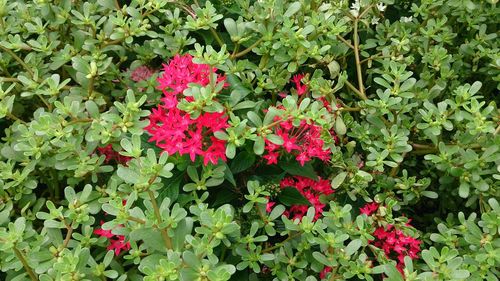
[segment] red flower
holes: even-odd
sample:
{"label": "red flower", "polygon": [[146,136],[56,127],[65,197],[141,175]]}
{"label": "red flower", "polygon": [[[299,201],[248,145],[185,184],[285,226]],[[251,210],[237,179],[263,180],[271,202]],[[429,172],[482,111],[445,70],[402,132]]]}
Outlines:
{"label": "red flower", "polygon": [[139,66],[132,71],[130,77],[132,81],[138,82],[149,79],[153,74],[154,73],[153,70],[152,70],[146,66]]}
{"label": "red flower", "polygon": [[[266,139],[265,151],[268,153],[262,157],[267,160],[267,165],[275,164],[278,162],[279,152],[294,155],[296,160],[303,166],[307,162],[315,158],[326,161],[330,158],[331,151],[323,148],[324,142],[321,138],[322,128],[315,124],[308,124],[304,119],[298,127],[294,127],[291,121],[283,120],[275,127],[275,134],[279,136],[283,139],[283,145],[277,145]],[[276,121],[280,121],[278,117]],[[281,147],[283,150],[279,151]]]}
{"label": "red flower", "polygon": [[394,225],[389,224],[386,228],[382,227],[378,227],[374,232],[373,235],[377,240],[371,241],[375,246],[382,249],[388,258],[396,258],[397,262],[397,267],[399,271],[403,274],[403,270],[405,266],[404,261],[404,257],[408,256],[412,259],[418,258],[418,254],[420,251],[420,247],[421,241],[411,236],[406,235],[400,230],[395,228]]}
{"label": "red flower", "polygon": [[[225,142],[214,137],[214,133],[229,127],[228,119],[224,112],[218,113],[202,113],[197,118],[193,118],[186,112],[177,108],[180,99],[185,98],[188,102],[192,101],[191,97],[184,97],[182,94],[184,90],[188,88],[188,84],[193,83],[205,86],[209,83],[209,76],[217,70],[203,64],[196,64],[192,62],[192,58],[189,54],[182,56],[176,55],[168,65],[164,65],[164,72],[158,78],[158,88],[162,90],[165,96],[161,99],[162,103],[157,108],[153,109],[149,117],[150,124],[145,128],[152,136],[148,141],[157,143],[155,144],[171,155],[177,153],[181,155],[189,155],[191,161],[195,161],[196,156],[201,156],[206,166],[209,162],[215,164],[220,160],[226,161],[225,150]],[[218,75],[217,79],[218,83],[224,81],[225,77]]]}
{"label": "red flower", "polygon": [[[128,251],[130,248],[130,244],[129,242],[125,242],[125,237],[122,235],[114,235],[111,230],[105,230],[101,228],[99,228],[94,230],[94,234],[104,237],[108,238],[109,242],[109,244],[107,247],[107,251],[112,250],[114,251],[116,256],[118,256],[122,250]],[[101,225],[105,222],[101,221],[100,223]]]}
{"label": "red flower", "polygon": [[360,209],[361,214],[367,214],[365,215],[369,216],[374,213],[378,210],[379,204],[375,202],[371,202],[373,203],[369,203],[365,204],[365,206],[361,208]]}
{"label": "red flower", "polygon": [[107,146],[103,147],[98,147],[97,150],[98,151],[100,155],[105,155],[105,163],[109,163],[110,161],[114,161],[121,164],[125,164],[132,158],[124,156],[121,155],[113,149],[112,144],[108,144]]}
{"label": "red flower", "polygon": [[297,90],[297,94],[300,96],[307,92],[307,85],[302,84],[301,79],[306,75],[302,74],[295,74],[297,75],[293,76],[292,81],[294,82],[296,90]]}
{"label": "red flower", "polygon": [[[292,187],[297,189],[301,195],[308,200],[310,204],[315,210],[315,215],[314,219],[316,220],[322,216],[323,210],[326,205],[320,202],[319,197],[322,195],[331,195],[334,191],[331,187],[330,182],[319,177],[316,181],[309,178],[298,176],[294,177],[290,177],[283,179],[280,183],[280,187],[283,189],[287,187]],[[285,215],[294,219],[301,219],[306,214],[308,209],[311,206],[305,205],[292,205]],[[273,202],[267,203],[269,204]]]}
{"label": "red flower", "polygon": [[320,279],[324,279],[328,276],[326,275],[332,271],[332,268],[327,266],[325,266],[322,271],[321,270],[319,277],[320,275]]}

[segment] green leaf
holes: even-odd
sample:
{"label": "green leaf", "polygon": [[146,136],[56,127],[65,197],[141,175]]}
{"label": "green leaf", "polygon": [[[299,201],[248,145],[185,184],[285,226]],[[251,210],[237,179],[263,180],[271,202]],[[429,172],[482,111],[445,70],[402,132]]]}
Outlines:
{"label": "green leaf", "polygon": [[293,187],[285,187],[280,193],[277,198],[283,204],[287,206],[298,205],[310,205],[310,203],[307,199],[303,197],[297,189]]}
{"label": "green leaf", "polygon": [[314,169],[311,164],[312,163],[307,163],[303,166],[300,165],[297,161],[293,160],[290,162],[282,162],[278,165],[286,172],[291,175],[302,176],[310,178],[314,180],[318,180],[318,176],[314,170]]}
{"label": "green leaf", "polygon": [[350,256],[354,254],[360,248],[362,244],[362,242],[360,239],[356,239],[354,240],[353,240],[346,246],[345,251],[346,255]]}
{"label": "green leaf", "polygon": [[404,281],[404,280],[401,274],[393,264],[386,264],[385,267],[385,272],[388,278],[384,279],[386,280],[391,281]]}
{"label": "green leaf", "polygon": [[296,13],[301,9],[301,3],[297,1],[290,4],[287,10],[284,14],[283,16],[284,18],[288,18],[290,17]]}
{"label": "green leaf", "polygon": [[341,172],[332,180],[331,185],[333,189],[337,189],[344,181],[347,175],[347,172]]}
{"label": "green leaf", "polygon": [[233,174],[236,174],[246,170],[251,167],[254,163],[256,159],[255,155],[246,151],[242,151],[232,160],[230,164],[230,168]]}

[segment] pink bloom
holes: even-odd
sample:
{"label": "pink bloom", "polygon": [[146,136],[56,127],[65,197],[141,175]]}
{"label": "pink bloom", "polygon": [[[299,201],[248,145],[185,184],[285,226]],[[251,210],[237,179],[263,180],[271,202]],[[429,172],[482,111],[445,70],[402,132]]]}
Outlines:
{"label": "pink bloom", "polygon": [[154,73],[153,70],[152,70],[146,66],[139,66],[133,70],[130,77],[132,81],[138,82],[149,79],[153,74]]}
{"label": "pink bloom", "polygon": [[[122,235],[114,235],[111,230],[105,230],[101,228],[99,228],[94,230],[94,234],[104,237],[108,238],[109,244],[107,247],[107,250],[114,250],[116,256],[118,256],[122,250],[129,250],[130,248],[130,244],[129,242],[125,242],[125,237]],[[101,221],[100,223],[101,225],[105,222]]]}
{"label": "pink bloom", "polygon": [[121,164],[125,164],[132,158],[124,156],[121,155],[113,149],[112,144],[108,144],[107,146],[103,147],[98,147],[97,150],[100,155],[105,155],[105,163],[110,163],[108,162],[114,161]]}
{"label": "pink bloom", "polygon": [[[159,84],[158,89],[163,90],[164,96],[161,100],[163,102],[155,109],[153,109],[149,117],[150,124],[144,129],[152,135],[149,141],[153,142],[169,154],[189,155],[190,161],[195,161],[197,156],[202,156],[204,165],[209,163],[216,164],[220,160],[226,161],[225,150],[226,141],[220,140],[214,137],[214,133],[229,127],[227,115],[223,112],[217,113],[203,113],[194,119],[186,112],[177,108],[179,102],[182,98],[189,102],[193,101],[191,97],[184,97],[182,93],[186,89],[190,83],[196,83],[205,87],[210,81],[210,75],[217,71],[204,64],[196,64],[192,62],[192,57],[188,54],[183,56],[176,55],[169,64],[163,66],[164,72],[159,76],[157,80]],[[218,75],[217,82],[223,82],[226,77]]]}
{"label": "pink bloom", "polygon": [[332,268],[327,266],[325,266],[322,271],[321,270],[319,277],[320,275],[320,279],[324,279],[328,276],[326,275],[332,271]]}
{"label": "pink bloom", "polygon": [[280,118],[276,117],[274,121],[278,123],[273,132],[284,140],[282,145],[277,145],[266,139],[266,142],[264,159],[268,160],[268,164],[273,164],[277,163],[279,156],[277,153],[284,154],[290,154],[294,155],[296,159],[302,166],[314,158],[326,161],[330,158],[331,153],[329,149],[323,149],[324,141],[321,139],[322,137],[323,128],[315,124],[309,124],[303,120],[298,127],[293,126],[292,122],[288,120],[284,120],[280,122]]}
{"label": "pink bloom", "polygon": [[[315,215],[314,219],[316,220],[321,217],[326,204],[321,203],[319,199],[320,195],[328,195],[333,194],[334,191],[331,187],[330,182],[319,177],[316,181],[309,178],[298,176],[284,178],[280,183],[280,188],[292,187],[297,189],[302,196],[308,200],[310,204],[315,210]],[[301,219],[306,214],[308,209],[311,206],[303,205],[295,205],[291,206],[287,215],[288,217]]]}
{"label": "pink bloom", "polygon": [[365,215],[369,216],[378,210],[379,204],[375,202],[373,202],[365,204],[365,206],[361,208],[360,209],[361,214],[367,214]]}
{"label": "pink bloom", "polygon": [[410,236],[405,235],[401,230],[395,228],[394,225],[389,224],[386,228],[382,227],[378,227],[374,232],[373,235],[376,239],[370,242],[375,246],[381,248],[389,259],[394,258],[397,260],[397,267],[399,271],[403,274],[404,264],[404,257],[408,256],[412,259],[418,258],[418,254],[420,251],[420,245],[422,241]]}
{"label": "pink bloom", "polygon": [[306,75],[302,74],[295,74],[297,75],[293,76],[292,81],[294,82],[296,90],[297,90],[297,94],[300,96],[307,92],[307,85],[302,84],[301,79]]}

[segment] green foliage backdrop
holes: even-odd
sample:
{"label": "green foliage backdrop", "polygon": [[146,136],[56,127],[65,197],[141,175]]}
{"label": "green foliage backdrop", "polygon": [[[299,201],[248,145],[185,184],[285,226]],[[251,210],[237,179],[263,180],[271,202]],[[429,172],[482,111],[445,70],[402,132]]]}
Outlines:
{"label": "green foliage backdrop", "polygon": [[[500,149],[500,112],[498,107],[500,84],[500,62],[497,0],[346,1],[232,0],[195,1],[155,0],[33,0],[0,0],[0,280],[303,280],[498,280],[500,264]],[[225,142],[227,161],[205,165],[199,156],[194,162],[186,155],[169,155],[148,141],[148,116],[164,94],[157,88],[163,65],[177,54],[191,53],[195,62],[217,68],[227,83],[192,86],[184,93],[196,103],[181,102],[178,107],[194,116],[207,112],[225,112],[230,125],[214,136]],[[281,155],[278,164],[267,166],[262,157],[267,141],[281,146],[283,139],[272,132],[276,115],[285,120],[312,122],[323,129],[322,138],[332,157],[326,161],[313,160],[302,166],[289,155]],[[311,207],[300,221],[286,216],[292,205],[309,205],[309,201],[293,188],[279,189],[281,179],[292,176],[328,180],[334,193],[320,196],[324,209],[319,219]],[[421,242],[419,257],[398,261],[373,243],[375,230],[393,228]],[[307,94],[301,95],[291,81],[298,72],[305,75],[296,85],[307,85]],[[372,215],[357,211],[368,202],[376,202],[379,207]],[[108,249],[111,242],[129,244],[121,253]]]}

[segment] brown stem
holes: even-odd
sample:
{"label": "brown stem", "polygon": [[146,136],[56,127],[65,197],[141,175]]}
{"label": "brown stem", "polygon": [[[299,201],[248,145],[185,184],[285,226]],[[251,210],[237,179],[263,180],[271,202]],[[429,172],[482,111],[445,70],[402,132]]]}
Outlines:
{"label": "brown stem", "polygon": [[27,273],[30,277],[30,279],[34,281],[38,281],[38,279],[36,275],[31,268],[23,255],[16,247],[15,245],[13,248],[14,253],[21,262]]}
{"label": "brown stem", "polygon": [[64,241],[63,242],[63,247],[66,248],[69,243],[70,240],[73,232],[74,230],[72,226],[70,225],[68,225],[67,228],[67,233]]}
{"label": "brown stem", "polygon": [[338,35],[337,34],[337,39],[338,39],[348,46],[349,48],[354,49],[354,46],[344,38],[342,36]]}
{"label": "brown stem", "polygon": [[348,87],[350,89],[360,97],[361,99],[366,100],[367,100],[367,99],[366,95],[362,94],[353,84],[346,80],[345,83]]}
{"label": "brown stem", "polygon": [[260,38],[250,46],[242,51],[232,55],[231,56],[232,59],[241,57],[245,55],[251,51],[251,50],[257,46],[263,41],[263,37]]}
{"label": "brown stem", "polygon": [[353,37],[354,45],[354,52],[356,64],[357,77],[358,81],[359,93],[360,97],[364,100],[367,100],[365,93],[363,82],[362,72],[359,53],[359,46],[358,25],[358,19],[354,20],[354,35],[353,33],[354,39]]}
{"label": "brown stem", "polygon": [[11,50],[1,45],[0,44],[0,49],[4,50],[6,52],[10,55],[23,66],[24,69],[29,73],[32,78],[34,77],[34,74],[30,67],[18,56]]}
{"label": "brown stem", "polygon": [[301,235],[301,232],[297,232],[292,235],[290,235],[284,240],[283,241],[276,244],[274,246],[263,249],[262,253],[266,253],[276,249],[282,246],[282,244],[283,244]]}

